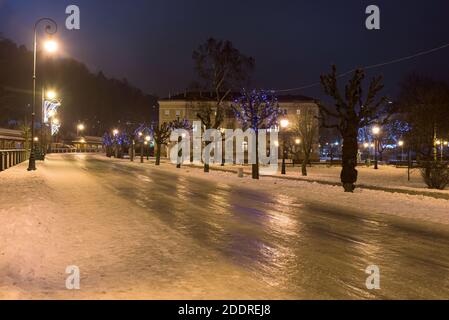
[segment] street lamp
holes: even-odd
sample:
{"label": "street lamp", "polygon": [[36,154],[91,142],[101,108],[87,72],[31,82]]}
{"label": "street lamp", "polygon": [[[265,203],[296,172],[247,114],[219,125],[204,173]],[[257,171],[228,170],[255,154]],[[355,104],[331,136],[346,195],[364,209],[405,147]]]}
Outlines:
{"label": "street lamp", "polygon": [[398,146],[401,147],[401,161],[404,161],[404,140],[403,142],[402,140],[398,142]]}
{"label": "street lamp", "polygon": [[222,157],[221,166],[225,167],[226,160],[225,156],[226,156],[225,152],[226,146],[226,129],[224,128],[220,128],[220,130],[222,141],[222,151],[221,149]]}
{"label": "street lamp", "polygon": [[447,146],[448,146],[449,142],[447,141],[441,140],[437,140],[436,143],[436,145],[440,146],[440,160],[443,161],[444,157],[444,147]]}
{"label": "street lamp", "polygon": [[378,170],[378,160],[379,142],[378,137],[381,131],[381,130],[379,126],[374,126],[372,130],[373,136],[374,134],[375,142],[375,164],[374,169],[377,170]]}
{"label": "street lamp", "polygon": [[58,43],[52,39],[50,39],[44,42],[44,48],[47,52],[52,53],[56,52],[58,49]]}
{"label": "street lamp", "polygon": [[57,97],[57,93],[55,91],[51,90],[50,90],[46,92],[46,95],[47,99],[51,100],[55,100]]}
{"label": "street lamp", "polygon": [[282,130],[283,128],[283,148],[282,153],[283,151],[282,166],[282,170],[281,174],[284,175],[286,174],[286,135],[285,131],[289,125],[289,121],[286,119],[284,119],[280,122]]}
{"label": "street lamp", "polygon": [[151,139],[151,136],[147,135],[145,138],[145,145],[149,146],[147,148],[147,155],[146,157],[148,162],[149,158],[149,149],[150,149],[149,147]]}
{"label": "street lamp", "polygon": [[81,131],[82,133],[85,129],[85,125],[81,123],[77,125],[77,136],[81,135],[80,134]]}
{"label": "street lamp", "polygon": [[444,141],[442,144],[441,149],[441,158],[443,162],[444,158],[444,147],[447,146],[445,147],[449,146],[449,142],[448,141]]}
{"label": "street lamp", "polygon": [[118,152],[117,139],[118,134],[119,136],[119,131],[118,129],[114,129],[112,132],[114,137],[113,142],[114,140],[114,151],[115,157],[117,160],[118,156]]}
{"label": "street lamp", "polygon": [[[32,107],[31,130],[31,146],[29,162],[28,171],[32,171],[36,170],[35,145],[34,141],[35,135],[35,125],[34,127],[36,108],[36,85],[37,51],[37,32],[38,28],[41,23],[46,23],[45,29],[44,29],[47,34],[51,36],[57,32],[57,23],[53,19],[47,18],[42,18],[37,20],[34,26],[33,62],[33,90]],[[44,43],[44,49],[51,53],[55,52],[57,49],[57,45],[54,40],[50,40]]]}

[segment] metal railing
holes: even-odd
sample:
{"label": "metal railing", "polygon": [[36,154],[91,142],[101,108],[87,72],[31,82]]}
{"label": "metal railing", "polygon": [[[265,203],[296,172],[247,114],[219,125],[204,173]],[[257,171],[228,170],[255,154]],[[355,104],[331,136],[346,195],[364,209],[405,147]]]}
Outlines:
{"label": "metal railing", "polygon": [[28,150],[20,149],[15,149],[11,150],[0,150],[0,171],[4,171],[14,166],[27,160],[28,160],[30,154]]}
{"label": "metal railing", "polygon": [[95,148],[53,148],[51,149],[51,153],[99,153],[103,152],[103,150]]}

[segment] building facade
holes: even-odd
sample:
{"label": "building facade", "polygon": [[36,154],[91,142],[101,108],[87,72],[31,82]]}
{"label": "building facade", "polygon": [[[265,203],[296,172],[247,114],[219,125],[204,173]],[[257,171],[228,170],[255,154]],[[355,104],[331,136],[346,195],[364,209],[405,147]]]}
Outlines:
{"label": "building facade", "polygon": [[[286,130],[286,136],[289,141],[300,141],[298,129],[299,122],[303,119],[303,115],[307,113],[312,120],[312,125],[314,128],[312,161],[319,161],[319,128],[318,117],[319,113],[318,102],[314,99],[308,97],[296,96],[278,96],[279,107],[284,111],[285,115],[284,119],[289,120],[289,126]],[[159,123],[169,122],[178,119],[186,119],[191,123],[200,119],[197,116],[199,110],[208,106],[216,106],[216,101],[212,94],[203,94],[195,92],[187,92],[183,94],[170,97],[159,101]],[[231,108],[232,98],[224,102],[225,116],[222,127],[226,129],[236,129],[241,127],[235,116]],[[170,150],[170,145],[162,153],[166,156]],[[289,154],[289,158],[294,158],[293,154]],[[299,159],[301,152],[297,152]],[[295,146],[299,150],[299,146]]]}
{"label": "building facade", "polygon": [[15,130],[7,129],[0,128],[0,150],[8,150],[21,149],[25,149],[25,141],[24,134],[23,132],[19,130]]}

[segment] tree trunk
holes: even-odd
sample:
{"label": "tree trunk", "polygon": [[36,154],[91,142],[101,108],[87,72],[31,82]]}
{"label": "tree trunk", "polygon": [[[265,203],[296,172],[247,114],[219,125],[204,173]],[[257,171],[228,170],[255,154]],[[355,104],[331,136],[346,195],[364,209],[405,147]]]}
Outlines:
{"label": "tree trunk", "polygon": [[357,138],[357,125],[349,123],[347,128],[343,135],[342,162],[343,168],[341,174],[341,181],[343,185],[345,192],[353,192],[355,189],[355,184],[357,180],[358,175],[358,171],[356,170],[357,162],[358,145]]}
{"label": "tree trunk", "polygon": [[257,180],[260,178],[259,175],[259,146],[258,133],[256,130],[256,163],[252,165],[252,178]]}
{"label": "tree trunk", "polygon": [[[205,153],[205,157],[204,170],[205,173],[209,173],[210,171],[210,163],[209,165],[210,159],[210,155]],[[207,148],[207,146],[211,143],[210,141],[206,141],[205,144],[205,148]]]}
{"label": "tree trunk", "polygon": [[309,162],[309,155],[305,155],[305,157],[302,163],[301,170],[302,172],[302,176],[306,177],[308,175],[307,170],[307,166]]}
{"label": "tree trunk", "polygon": [[161,151],[161,144],[157,144],[156,157],[156,165],[158,166],[160,165]]}
{"label": "tree trunk", "polygon": [[179,137],[178,140],[178,149],[179,147],[178,154],[177,167],[178,169],[181,168],[181,165],[183,161],[183,153],[181,147],[180,149],[180,145],[182,141],[182,137]]}

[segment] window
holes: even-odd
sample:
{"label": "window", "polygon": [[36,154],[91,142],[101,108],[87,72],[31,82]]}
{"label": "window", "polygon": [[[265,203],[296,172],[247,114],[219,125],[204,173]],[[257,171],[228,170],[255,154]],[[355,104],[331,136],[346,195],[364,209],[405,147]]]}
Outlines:
{"label": "window", "polygon": [[169,116],[170,114],[170,110],[165,110],[165,113],[164,111],[165,116]]}
{"label": "window", "polygon": [[301,109],[297,109],[297,115],[301,115]]}

